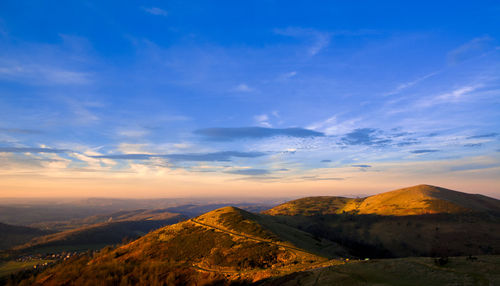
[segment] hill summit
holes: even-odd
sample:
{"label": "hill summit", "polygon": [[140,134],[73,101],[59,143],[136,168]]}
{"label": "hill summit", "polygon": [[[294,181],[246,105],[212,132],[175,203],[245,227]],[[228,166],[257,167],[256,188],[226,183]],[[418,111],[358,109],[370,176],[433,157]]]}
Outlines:
{"label": "hill summit", "polygon": [[[249,282],[293,271],[300,271],[324,265],[331,265],[328,255],[329,251],[324,251],[325,255],[316,255],[315,250],[335,246],[335,244],[315,239],[309,234],[285,225],[273,222],[273,218],[247,212],[235,207],[224,207],[189,220],[161,228],[117,249],[107,249],[96,255],[77,259],[71,262],[55,266],[37,276],[34,285],[58,285],[88,283],[104,281],[106,285],[130,284],[153,285],[186,285],[202,285],[219,281],[244,281]],[[302,246],[311,246],[311,250],[302,248]]]}
{"label": "hill summit", "polygon": [[500,201],[483,195],[465,193],[434,186],[422,184],[415,186],[387,192],[363,198],[327,197],[311,197],[299,199],[282,204],[264,212],[265,214],[276,215],[316,215],[339,214],[347,212],[351,213],[366,214],[389,215],[401,216],[406,215],[416,215],[446,213],[483,212],[500,212]]}

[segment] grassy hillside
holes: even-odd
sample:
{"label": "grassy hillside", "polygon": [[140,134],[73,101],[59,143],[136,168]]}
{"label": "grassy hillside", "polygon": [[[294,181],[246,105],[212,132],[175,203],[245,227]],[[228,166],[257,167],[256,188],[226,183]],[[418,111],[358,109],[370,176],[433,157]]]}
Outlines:
{"label": "grassy hillside", "polygon": [[369,285],[396,285],[417,286],[426,285],[430,286],[451,285],[500,285],[500,256],[481,256],[472,261],[466,257],[451,257],[445,265],[436,265],[433,258],[408,258],[358,261],[307,271],[290,274],[282,277],[268,279],[255,284],[259,286],[288,286],[301,285],[305,286],[322,285],[356,286]]}
{"label": "grassy hillside", "polygon": [[401,216],[357,215],[351,214],[316,216],[278,216],[277,219],[283,223],[309,233],[319,239],[326,239],[337,243],[346,249],[350,255],[358,257],[395,257],[449,255],[461,255],[500,254],[500,216],[472,213],[474,214],[445,214]]}
{"label": "grassy hillside", "polygon": [[[177,284],[198,285],[223,281],[253,282],[264,278],[337,263],[298,247],[289,241],[284,241],[281,236],[259,223],[266,218],[232,207],[228,207],[214,211],[193,219],[159,229],[135,241],[113,250],[109,249],[93,256],[82,256],[67,263],[63,263],[47,270],[26,283],[37,285],[60,285],[70,281],[75,284],[94,283],[109,285],[142,283],[144,285],[172,285]],[[310,234],[295,230],[294,236],[312,243]],[[313,243],[321,244],[318,240]]]}
{"label": "grassy hillside", "polygon": [[428,185],[418,185],[412,187],[391,191],[360,199],[356,199],[340,197],[312,197],[300,199],[285,203],[263,212],[270,215],[301,215],[305,216],[318,215],[341,214],[347,212],[351,213],[399,216],[444,213],[487,212],[500,212],[500,200],[491,198],[481,195],[464,193]]}
{"label": "grassy hillside", "polygon": [[317,238],[333,241],[346,248],[351,255],[361,257],[403,257],[412,256],[500,254],[500,211],[498,200],[478,195],[472,195],[426,185],[412,187],[380,194],[363,199],[353,199],[337,197],[318,197],[301,199],[282,204],[263,213],[275,216],[282,223],[309,233]]}
{"label": "grassy hillside", "polygon": [[22,226],[18,226],[0,223],[0,250],[9,248],[19,244],[25,243],[38,236],[46,235],[50,232],[40,230],[40,229]]}
{"label": "grassy hillside", "polygon": [[284,203],[266,211],[263,211],[264,214],[273,215],[282,215],[293,216],[297,215],[306,216],[320,215],[337,214],[354,211],[358,209],[359,205],[364,199],[356,199],[341,197],[319,196],[321,197],[311,197],[303,198]]}
{"label": "grassy hillside", "polygon": [[406,188],[376,195],[365,198],[358,208],[360,214],[399,215],[413,215],[443,213],[484,212],[488,212],[493,211],[500,212],[500,200],[498,200],[481,195],[464,193],[438,187],[426,185],[419,185],[412,187]]}
{"label": "grassy hillside", "polygon": [[280,222],[277,218],[272,216],[255,214],[233,207],[226,207],[207,213],[191,220],[195,222],[216,227],[218,229],[228,231],[234,233],[239,233],[271,241],[278,242],[294,247],[305,249],[312,253],[315,253],[321,256],[332,258],[347,255],[346,250],[338,244],[328,240],[315,237],[308,233]]}

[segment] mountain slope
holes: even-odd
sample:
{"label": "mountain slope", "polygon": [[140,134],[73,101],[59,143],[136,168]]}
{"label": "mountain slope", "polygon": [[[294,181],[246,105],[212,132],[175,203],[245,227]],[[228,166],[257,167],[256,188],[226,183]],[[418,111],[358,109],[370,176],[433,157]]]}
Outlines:
{"label": "mountain slope", "polygon": [[414,186],[361,199],[352,199],[337,197],[317,197],[300,199],[283,204],[264,212],[275,217],[281,222],[310,233],[314,236],[336,242],[346,248],[351,255],[362,257],[400,257],[415,256],[500,254],[500,213],[499,200],[479,195],[471,195],[442,188],[425,185]]}
{"label": "mountain slope", "polygon": [[316,267],[330,265],[335,262],[301,248],[289,241],[285,241],[279,232],[291,232],[297,240],[328,247],[327,242],[314,240],[309,234],[284,226],[276,233],[268,227],[276,227],[275,222],[270,222],[273,218],[253,214],[234,207],[227,207],[216,210],[195,218],[156,230],[137,240],[113,250],[106,250],[92,257],[81,257],[71,262],[58,265],[37,276],[35,285],[59,285],[70,281],[75,284],[85,281],[87,283],[106,281],[105,284],[112,285],[122,283],[150,285],[176,284],[199,285],[224,281],[256,281],[264,278]]}
{"label": "mountain slope", "polygon": [[500,200],[498,200],[484,196],[475,194],[469,194],[429,185],[419,185],[411,187],[392,191],[372,196],[365,198],[358,208],[360,214],[400,215],[413,215],[439,213],[454,213],[473,212],[500,211]]}
{"label": "mountain slope", "polygon": [[39,229],[23,226],[18,226],[0,223],[0,249],[6,249],[16,245],[24,243],[29,241],[35,237],[49,234],[47,231],[43,231]]}
{"label": "mountain slope", "polygon": [[263,212],[270,215],[317,215],[340,214],[347,212],[362,214],[393,215],[397,216],[445,213],[486,212],[500,212],[500,200],[498,200],[481,195],[464,193],[429,185],[419,185],[411,187],[392,191],[360,199],[356,199],[340,197],[312,197],[300,199],[285,203]]}

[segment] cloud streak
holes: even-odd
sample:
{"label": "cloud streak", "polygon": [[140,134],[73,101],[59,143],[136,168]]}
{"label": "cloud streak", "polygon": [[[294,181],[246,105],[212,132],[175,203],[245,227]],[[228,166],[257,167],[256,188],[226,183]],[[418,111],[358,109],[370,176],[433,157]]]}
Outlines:
{"label": "cloud streak", "polygon": [[240,175],[255,176],[260,176],[269,174],[271,173],[267,170],[263,169],[241,169],[239,170],[235,170],[227,172],[227,173]]}
{"label": "cloud streak", "polygon": [[152,15],[161,16],[167,16],[168,14],[168,12],[167,11],[157,7],[152,7],[148,8],[144,7],[141,9],[148,13]]}
{"label": "cloud streak", "polygon": [[433,149],[420,149],[418,150],[417,150],[409,151],[414,154],[421,154],[430,153],[439,152],[439,150]]}
{"label": "cloud streak", "polygon": [[61,149],[44,148],[24,147],[0,147],[0,153],[65,153],[70,152],[69,150]]}
{"label": "cloud streak", "polygon": [[371,165],[361,164],[357,164],[353,165],[350,166],[354,167],[365,168],[369,168],[373,167]]}
{"label": "cloud streak", "polygon": [[261,157],[266,155],[266,153],[258,152],[249,152],[227,151],[221,151],[223,152],[205,153],[174,154],[120,154],[102,155],[88,156],[97,159],[104,159],[127,160],[148,160],[154,158],[160,158],[169,159],[175,161],[193,161],[197,162],[210,161],[228,162],[232,160],[232,158],[254,158]]}
{"label": "cloud streak", "polygon": [[298,138],[319,137],[325,136],[324,133],[302,128],[287,128],[283,129],[259,127],[241,127],[237,128],[207,128],[194,131],[194,134],[201,135],[210,140],[219,141],[230,141],[240,139],[260,139],[279,136],[294,137]]}
{"label": "cloud streak", "polygon": [[499,134],[497,133],[487,133],[489,134],[484,134],[472,136],[467,137],[467,139],[473,139],[490,138],[495,137]]}
{"label": "cloud streak", "polygon": [[376,129],[370,128],[359,128],[361,129],[356,129],[351,132],[346,134],[341,140],[343,144],[350,145],[356,145],[379,146],[384,146],[392,142],[392,139],[383,138],[379,137],[380,131]]}
{"label": "cloud streak", "polygon": [[0,128],[0,132],[7,133],[27,134],[41,134],[42,132],[38,130],[27,129],[13,128]]}

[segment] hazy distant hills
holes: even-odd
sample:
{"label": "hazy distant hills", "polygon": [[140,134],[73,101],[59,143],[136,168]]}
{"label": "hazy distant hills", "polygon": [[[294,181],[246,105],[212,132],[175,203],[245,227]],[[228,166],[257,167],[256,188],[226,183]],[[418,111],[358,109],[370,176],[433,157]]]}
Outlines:
{"label": "hazy distant hills", "polygon": [[46,235],[50,232],[40,230],[40,229],[22,226],[18,226],[0,223],[0,249],[6,249],[16,245],[25,243],[38,236]]}
{"label": "hazy distant hills", "polygon": [[500,200],[498,200],[481,195],[464,193],[429,185],[420,185],[411,187],[383,193],[363,198],[325,197],[311,197],[299,199],[282,204],[264,212],[265,214],[276,215],[303,215],[307,216],[314,215],[341,214],[347,212],[362,214],[370,214],[400,216],[445,213],[486,212],[500,212]]}
{"label": "hazy distant hills", "polygon": [[143,235],[155,229],[186,219],[187,218],[181,215],[160,210],[137,210],[119,212],[109,215],[102,215],[94,216],[74,222],[75,226],[67,222],[63,226],[71,229],[64,231],[36,237],[29,241],[14,248],[15,251],[41,253],[93,249],[98,249],[108,245],[120,243],[125,239],[134,239]]}
{"label": "hazy distant hills", "polygon": [[139,209],[137,210],[123,210],[108,214],[99,214],[80,219],[74,219],[66,221],[50,221],[31,224],[30,226],[45,230],[60,231],[75,229],[86,226],[89,226],[97,224],[113,222],[136,221],[157,221],[166,220],[178,215],[178,213],[174,213],[166,209],[155,209],[151,210],[147,209]]}

